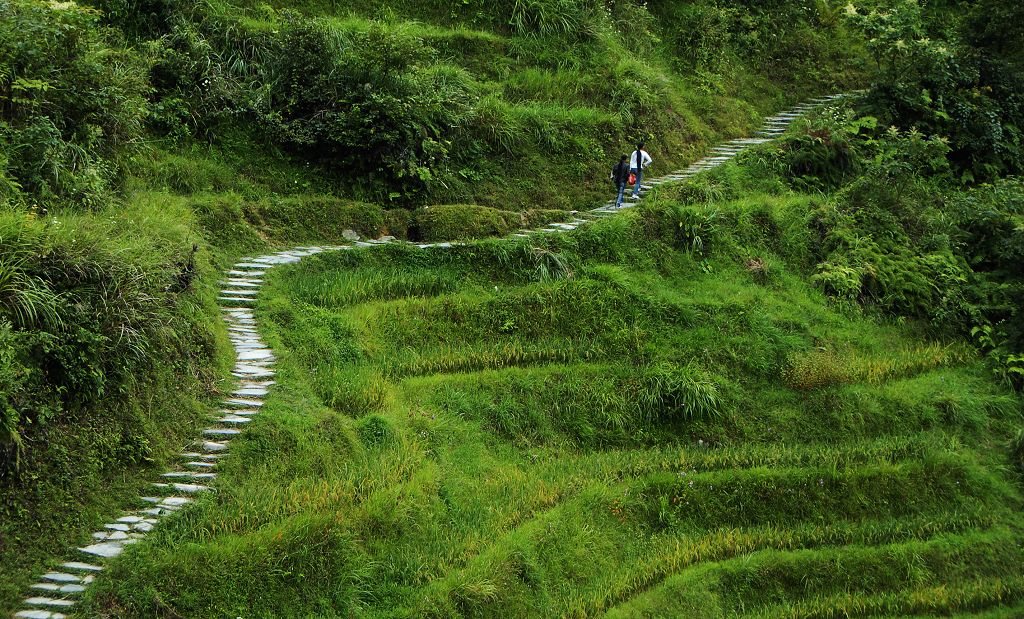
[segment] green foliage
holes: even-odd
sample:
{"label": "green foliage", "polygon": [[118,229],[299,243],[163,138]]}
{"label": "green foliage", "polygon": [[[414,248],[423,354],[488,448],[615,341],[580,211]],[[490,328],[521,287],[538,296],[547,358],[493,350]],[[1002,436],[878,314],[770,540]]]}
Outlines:
{"label": "green foliage", "polygon": [[949,140],[951,161],[964,182],[992,180],[1002,174],[1024,170],[1024,154],[1021,150],[1024,108],[1015,93],[1020,92],[1022,75],[1006,64],[956,38],[944,39],[930,36],[919,0],[902,0],[891,7],[863,12],[850,5],[846,12],[850,22],[863,32],[879,71],[877,81],[868,98],[868,104],[883,121],[907,129],[914,128],[926,134],[943,136]]}
{"label": "green foliage", "polygon": [[521,227],[524,223],[519,214],[486,207],[470,205],[443,205],[426,207],[415,212],[413,225],[414,237],[428,241],[444,241],[465,238],[482,238],[490,236],[505,236]]}
{"label": "green foliage", "polygon": [[[933,343],[917,329],[833,308],[800,274],[814,266],[810,209],[825,201],[785,193],[742,195],[743,173],[722,171],[722,191],[742,193],[730,203],[681,205],[660,194],[634,209],[568,233],[523,240],[470,242],[442,250],[399,246],[326,253],[270,273],[257,310],[263,333],[279,355],[278,386],[219,467],[218,500],[203,501],[125,554],[93,588],[85,612],[103,608],[124,617],[147,616],[155,597],[180,616],[384,615],[465,617],[630,616],[852,615],[867,607],[876,615],[956,614],[980,607],[1012,613],[1024,591],[1016,578],[1024,569],[1019,540],[1018,488],[1004,473],[1021,400],[989,378],[967,345]],[[677,234],[682,217],[704,218],[716,211],[714,239],[698,259]],[[772,266],[771,286],[753,283],[746,260],[752,255]],[[247,567],[282,553],[281,567],[258,578]],[[217,566],[213,578],[195,566]]]}
{"label": "green foliage", "polygon": [[71,203],[97,209],[124,174],[124,158],[142,138],[143,121],[147,112],[145,68],[138,56],[118,46],[116,35],[99,27],[96,11],[78,6],[41,2],[34,0],[16,0],[0,4],[0,195],[48,206]]}
{"label": "green foliage", "polygon": [[33,425],[42,425],[61,412],[86,410],[128,388],[154,361],[153,355],[162,350],[184,352],[179,347],[194,343],[188,330],[190,320],[172,310],[176,295],[185,291],[171,292],[184,264],[189,246],[183,240],[188,228],[173,219],[181,213],[138,212],[132,220],[149,234],[132,240],[114,231],[124,223],[119,215],[102,222],[76,216],[42,222],[10,211],[0,211],[0,317],[8,326],[8,342],[15,347],[15,358],[26,367],[20,372],[31,380],[32,390],[15,390],[19,419],[11,429],[20,432]]}
{"label": "green foliage", "polygon": [[372,25],[367,32],[333,30],[328,24],[299,22],[289,26],[283,45],[279,66],[272,69],[274,80],[284,86],[268,100],[272,112],[263,118],[280,143],[298,149],[313,160],[328,162],[356,176],[379,177],[388,191],[408,197],[430,189],[436,173],[443,169],[451,144],[447,136],[464,121],[472,96],[467,75],[455,68],[418,69],[431,52],[420,39],[400,28]]}
{"label": "green foliage", "polygon": [[878,122],[872,117],[858,117],[853,110],[843,107],[831,107],[804,124],[795,132],[791,132],[780,144],[779,162],[785,173],[798,182],[802,187],[835,189],[856,177],[861,170],[863,155],[859,152],[862,146],[866,146],[860,138],[860,134],[875,129]]}
{"label": "green foliage", "polygon": [[691,421],[719,417],[721,402],[717,387],[710,374],[690,364],[682,366],[668,362],[661,362],[646,369],[644,379],[648,385],[646,393],[653,403],[666,417]]}
{"label": "green foliage", "polygon": [[206,413],[197,402],[211,387],[221,365],[215,341],[220,330],[214,299],[214,284],[207,251],[193,252],[193,242],[203,243],[192,227],[192,214],[181,202],[139,200],[131,212],[112,209],[83,214],[65,213],[44,219],[0,207],[0,399],[0,535],[5,541],[0,550],[5,577],[0,585],[0,608],[10,609],[47,560],[84,540],[88,533],[139,493],[137,480],[152,466],[179,452],[186,436],[193,436]]}

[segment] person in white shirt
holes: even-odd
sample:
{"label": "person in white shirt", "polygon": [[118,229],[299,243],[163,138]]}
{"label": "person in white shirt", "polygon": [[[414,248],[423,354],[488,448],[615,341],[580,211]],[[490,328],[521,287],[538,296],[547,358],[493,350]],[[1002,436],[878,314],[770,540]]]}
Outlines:
{"label": "person in white shirt", "polygon": [[632,195],[634,199],[639,199],[643,174],[643,170],[649,166],[653,161],[649,154],[644,149],[645,144],[642,142],[637,145],[637,149],[632,153],[630,161],[630,167],[631,173],[635,174],[636,180]]}

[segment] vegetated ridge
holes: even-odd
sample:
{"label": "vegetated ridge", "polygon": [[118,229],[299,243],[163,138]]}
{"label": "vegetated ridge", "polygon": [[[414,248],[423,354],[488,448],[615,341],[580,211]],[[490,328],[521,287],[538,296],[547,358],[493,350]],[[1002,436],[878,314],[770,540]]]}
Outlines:
{"label": "vegetated ridge", "polygon": [[[1019,610],[1019,477],[1007,464],[1018,459],[1021,362],[1020,183],[1003,177],[1020,172],[1020,6],[1005,2],[867,5],[662,3],[519,2],[459,10],[433,3],[244,5],[175,3],[78,5],[21,0],[0,4],[0,200],[0,400],[4,437],[2,530],[3,604],[11,604],[44,560],[97,526],[198,428],[227,372],[229,354],[213,300],[218,270],[237,256],[280,243],[338,239],[342,230],[436,239],[500,234],[557,217],[602,195],[608,162],[637,137],[648,138],[662,171],[687,162],[716,136],[740,135],[788,96],[873,81],[866,100],[801,124],[787,140],[682,190],[662,191],[638,213],[550,243],[478,244],[438,263],[398,252],[376,266],[345,262],[301,267],[313,296],[287,285],[260,303],[292,371],[280,388],[292,400],[267,404],[277,421],[260,421],[223,482],[226,493],[146,543],[92,598],[98,613],[215,613],[254,598],[263,616],[345,613],[484,614],[617,613],[811,615],[824,612],[917,614],[977,611],[1007,617]],[[716,477],[709,465],[651,468],[762,444],[783,451],[807,443],[807,454],[759,459]],[[889,439],[925,445],[841,465],[846,453],[882,453]],[[591,458],[619,455],[638,472],[604,474]],[[175,580],[175,567],[197,575],[197,564],[225,568],[205,582]],[[246,579],[246,570],[272,558],[280,568]],[[692,497],[676,480],[682,471],[703,489]],[[379,135],[363,149],[367,118]],[[422,327],[447,343],[415,340]]]}

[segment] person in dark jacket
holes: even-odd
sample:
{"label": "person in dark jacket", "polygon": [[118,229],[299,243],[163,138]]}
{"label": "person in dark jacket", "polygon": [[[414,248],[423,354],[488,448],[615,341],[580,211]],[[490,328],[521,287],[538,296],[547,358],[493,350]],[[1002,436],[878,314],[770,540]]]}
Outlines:
{"label": "person in dark jacket", "polygon": [[615,208],[620,208],[623,202],[625,192],[628,182],[630,173],[629,156],[622,155],[618,164],[613,168],[611,177],[617,188],[617,196]]}

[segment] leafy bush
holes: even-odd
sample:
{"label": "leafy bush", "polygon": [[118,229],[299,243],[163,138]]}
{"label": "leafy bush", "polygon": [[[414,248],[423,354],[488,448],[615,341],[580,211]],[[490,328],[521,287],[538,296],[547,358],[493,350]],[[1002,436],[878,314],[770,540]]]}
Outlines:
{"label": "leafy bush", "polygon": [[117,46],[112,33],[99,27],[97,11],[72,4],[43,3],[32,0],[14,0],[0,4],[0,195],[25,193],[28,201],[40,201],[43,205],[72,203],[96,208],[110,190],[116,187],[123,172],[124,155],[139,142],[147,109],[145,69],[138,55]]}
{"label": "leafy bush", "polygon": [[863,143],[862,134],[867,134],[876,127],[877,121],[872,117],[857,116],[853,110],[842,105],[829,108],[802,124],[778,144],[777,163],[788,177],[799,185],[814,188],[837,188],[857,175],[862,165],[861,147]]}
{"label": "leafy bush", "polygon": [[359,177],[382,181],[393,198],[415,195],[430,189],[436,176],[442,175],[451,145],[450,134],[464,122],[473,96],[469,77],[459,70],[440,66],[427,69],[418,68],[432,52],[421,40],[402,29],[373,24],[366,32],[337,30],[319,22],[298,21],[291,23],[272,75],[281,88],[273,90],[269,110],[261,119],[281,143],[309,157]]}
{"label": "leafy bush", "polygon": [[1000,62],[957,39],[943,39],[930,36],[921,3],[917,0],[902,0],[890,8],[861,12],[850,6],[847,11],[849,21],[863,32],[880,72],[868,99],[872,111],[884,121],[905,129],[915,128],[924,133],[948,137],[950,147],[949,158],[965,182],[989,180],[1007,172],[1014,173],[1024,169],[1024,129],[1024,103],[1019,96],[1024,79],[1007,64]]}
{"label": "leafy bush", "polygon": [[473,205],[443,205],[427,207],[415,211],[413,229],[415,238],[430,241],[443,241],[464,238],[483,238],[493,236],[504,236],[517,229],[522,225],[521,216],[517,213]]}
{"label": "leafy bush", "polygon": [[146,377],[158,360],[175,359],[167,369],[208,353],[208,332],[193,329],[196,316],[178,310],[177,303],[184,303],[181,274],[190,264],[187,224],[181,223],[182,212],[139,211],[131,216],[134,226],[126,231],[126,220],[115,215],[99,220],[85,216],[39,221],[8,210],[0,210],[0,348],[4,348],[2,364],[11,372],[0,393],[8,444],[31,427],[39,427],[57,415],[91,410],[102,400],[118,396]]}

